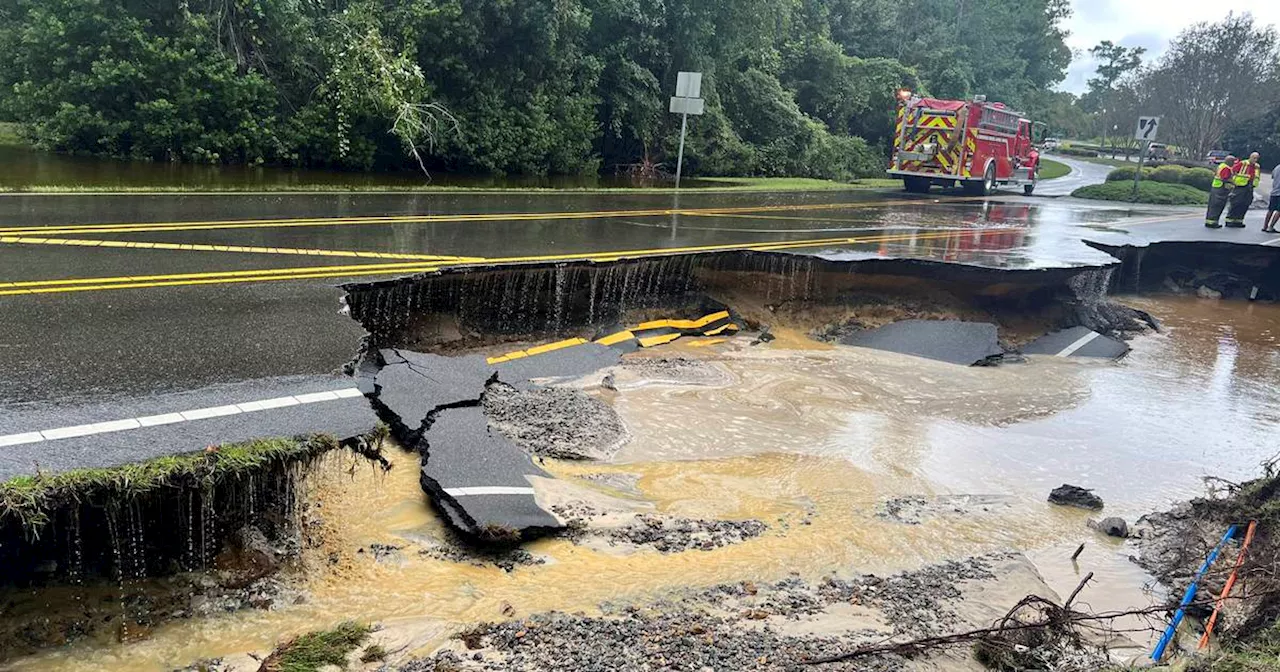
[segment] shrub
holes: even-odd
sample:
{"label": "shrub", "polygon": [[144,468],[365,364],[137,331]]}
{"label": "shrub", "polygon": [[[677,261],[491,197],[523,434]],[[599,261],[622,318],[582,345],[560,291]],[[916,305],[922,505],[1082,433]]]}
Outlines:
{"label": "shrub", "polygon": [[[1107,175],[1106,182],[1132,182],[1134,179],[1135,171],[1137,170],[1136,166],[1132,167],[1127,166],[1114,169]],[[1153,169],[1149,168],[1143,168],[1143,179],[1150,179]]]}
{"label": "shrub", "polygon": [[1188,169],[1175,165],[1164,165],[1152,170],[1149,176],[1143,175],[1156,182],[1172,184],[1181,184]]}
{"label": "shrub", "polygon": [[1060,147],[1054,152],[1064,155],[1091,158],[1095,158],[1099,155],[1096,151],[1071,147]]}
{"label": "shrub", "polygon": [[1200,205],[1208,203],[1208,193],[1183,184],[1169,184],[1151,181],[1144,181],[1140,183],[1137,200],[1133,199],[1133,188],[1131,183],[1120,181],[1110,181],[1103,184],[1091,185],[1078,189],[1071,195],[1080,198],[1114,201],[1121,201],[1165,205]]}
{"label": "shrub", "polygon": [[1212,182],[1214,178],[1214,171],[1208,168],[1200,167],[1188,168],[1181,178],[1181,183],[1204,191],[1209,191],[1212,187]]}

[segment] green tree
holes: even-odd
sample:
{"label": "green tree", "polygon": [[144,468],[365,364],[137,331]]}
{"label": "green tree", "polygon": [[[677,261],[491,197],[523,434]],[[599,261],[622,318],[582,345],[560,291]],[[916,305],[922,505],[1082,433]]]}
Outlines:
{"label": "green tree", "polygon": [[1256,26],[1251,14],[1230,14],[1222,22],[1196,24],[1178,35],[1156,65],[1142,77],[1141,89],[1150,93],[1144,108],[1163,117],[1162,136],[1201,155],[1219,145],[1228,128],[1256,119],[1272,109],[1280,98],[1280,39],[1274,26]]}

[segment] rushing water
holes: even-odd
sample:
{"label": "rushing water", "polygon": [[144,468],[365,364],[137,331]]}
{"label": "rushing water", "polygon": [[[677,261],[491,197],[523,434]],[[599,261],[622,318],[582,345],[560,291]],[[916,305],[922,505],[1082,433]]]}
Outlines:
{"label": "rushing water", "polygon": [[[1055,591],[1066,594],[1087,570],[1098,577],[1079,599],[1098,610],[1147,604],[1143,574],[1125,559],[1132,549],[1086,530],[1084,513],[1046,505],[1046,491],[1065,481],[1096,489],[1107,502],[1106,513],[1129,518],[1199,493],[1201,475],[1247,478],[1275,451],[1280,419],[1280,307],[1173,298],[1130,300],[1163,320],[1167,332],[1136,339],[1132,356],[1118,363],[1037,358],[1028,364],[966,369],[887,353],[806,344],[792,336],[763,349],[732,341],[717,348],[671,347],[691,357],[712,357],[723,375],[713,384],[673,385],[620,375],[615,405],[635,437],[612,464],[548,464],[568,487],[601,489],[577,478],[589,473],[618,472],[636,476],[638,498],[658,512],[683,517],[758,518],[772,525],[765,536],[713,551],[672,554],[607,552],[554,539],[533,543],[529,550],[548,558],[547,564],[502,571],[439,560],[417,552],[441,540],[444,530],[423,502],[414,459],[404,455],[389,475],[332,462],[312,482],[324,516],[324,544],[306,557],[305,602],[274,611],[249,611],[162,625],[143,642],[85,642],[12,663],[19,670],[164,670],[204,657],[265,650],[283,637],[350,618],[391,623],[497,620],[509,604],[518,615],[549,609],[592,611],[603,600],[641,600],[680,586],[839,572],[889,572],[943,559],[1011,547],[1028,552]],[[909,526],[877,516],[878,503],[889,497],[945,494],[990,495],[1002,504],[972,515],[939,514]],[[359,552],[375,542],[406,547],[389,563]],[[1081,541],[1090,545],[1078,564],[1067,559]]]}

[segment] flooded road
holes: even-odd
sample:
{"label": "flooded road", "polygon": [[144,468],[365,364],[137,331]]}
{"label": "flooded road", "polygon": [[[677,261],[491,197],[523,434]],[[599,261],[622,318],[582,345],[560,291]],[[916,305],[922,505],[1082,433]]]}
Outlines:
{"label": "flooded road", "polygon": [[[423,501],[413,457],[401,455],[389,476],[339,461],[326,466],[313,484],[322,503],[325,543],[307,558],[303,601],[271,612],[253,611],[169,623],[139,643],[85,642],[10,664],[14,670],[166,670],[206,657],[265,650],[281,638],[349,618],[419,625],[429,646],[449,624],[500,619],[507,604],[519,615],[550,609],[595,612],[600,602],[645,600],[684,586],[838,573],[887,572],[1009,547],[1027,552],[1059,595],[1070,591],[1084,572],[1095,571],[1098,579],[1080,598],[1096,610],[1148,604],[1143,574],[1127,561],[1128,548],[1085,529],[1086,513],[1050,507],[1044,500],[1049,489],[1066,481],[1095,489],[1107,502],[1106,515],[1136,516],[1201,492],[1200,476],[1248,477],[1273,453],[1280,424],[1280,307],[1179,298],[1128,299],[1161,319],[1167,332],[1138,338],[1128,359],[1114,363],[1045,358],[993,368],[963,368],[882,352],[806,343],[796,336],[755,348],[738,339],[712,347],[673,346],[655,353],[699,359],[698,375],[669,377],[623,368],[613,402],[634,438],[610,464],[548,462],[547,468],[571,486],[570,496],[610,498],[644,511],[687,518],[758,519],[770,526],[762,536],[713,550],[666,554],[590,547],[557,538],[527,547],[546,564],[516,567],[513,572],[439,559],[430,551],[444,541],[444,531]],[[906,498],[920,508],[909,523],[885,503]],[[380,561],[369,549],[376,543],[403,547]],[[600,473],[614,474],[634,488],[603,486]],[[1079,542],[1090,544],[1077,566],[1067,559]]]}

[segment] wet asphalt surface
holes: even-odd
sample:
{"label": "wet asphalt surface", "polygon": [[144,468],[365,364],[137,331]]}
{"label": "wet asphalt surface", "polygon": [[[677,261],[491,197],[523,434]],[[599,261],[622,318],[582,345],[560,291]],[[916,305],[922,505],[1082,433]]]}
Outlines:
{"label": "wet asphalt surface", "polygon": [[[129,417],[125,407],[142,399],[235,384],[244,403],[263,397],[282,377],[331,375],[355,355],[364,331],[341,312],[341,282],[385,278],[460,262],[434,256],[516,261],[532,257],[599,258],[612,253],[646,254],[707,246],[754,247],[793,242],[790,253],[849,257],[907,257],[1012,269],[1106,264],[1112,258],[1082,243],[1085,238],[1111,244],[1142,244],[1156,240],[1225,240],[1255,244],[1280,244],[1278,237],[1259,232],[1261,212],[1251,211],[1247,229],[1210,231],[1203,228],[1200,209],[1101,204],[1051,196],[1094,180],[1098,166],[1068,161],[1077,170],[1058,185],[1044,183],[1035,197],[1002,194],[978,199],[947,190],[916,198],[897,192],[848,191],[795,194],[729,193],[641,194],[535,193],[115,195],[0,195],[0,382],[0,413],[10,418],[1,434],[47,429],[43,426],[18,427],[16,418],[80,417],[82,408],[96,409],[90,423]],[[59,462],[73,466],[76,451],[60,451]]]}

